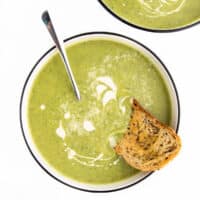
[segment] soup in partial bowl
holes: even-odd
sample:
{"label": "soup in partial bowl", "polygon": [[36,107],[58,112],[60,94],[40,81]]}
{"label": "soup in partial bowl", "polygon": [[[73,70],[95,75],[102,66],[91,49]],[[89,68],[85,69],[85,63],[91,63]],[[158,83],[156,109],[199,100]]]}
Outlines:
{"label": "soup in partial bowl", "polygon": [[147,30],[156,31],[170,31],[179,30],[184,28],[189,27],[200,22],[200,2],[196,0],[99,0],[100,3],[109,11],[124,22],[134,26],[140,28]]}
{"label": "soup in partial bowl", "polygon": [[171,126],[176,130],[178,129],[179,117],[179,103],[176,89],[170,74],[164,65],[156,55],[147,48],[138,42],[134,40],[124,36],[112,33],[95,32],[78,35],[65,40],[65,46],[69,61],[81,94],[81,100],[77,101],[60,57],[55,47],[52,48],[43,55],[36,64],[29,75],[24,87],[21,100],[20,111],[21,126],[26,143],[31,153],[40,166],[50,175],[59,181],[69,186],[83,190],[101,192],[118,190],[132,185],[139,182],[152,173],[149,172],[142,172],[131,167],[119,156],[115,152],[113,148],[126,131],[128,125],[131,112],[131,104],[132,98],[138,99],[142,105],[161,121]]}

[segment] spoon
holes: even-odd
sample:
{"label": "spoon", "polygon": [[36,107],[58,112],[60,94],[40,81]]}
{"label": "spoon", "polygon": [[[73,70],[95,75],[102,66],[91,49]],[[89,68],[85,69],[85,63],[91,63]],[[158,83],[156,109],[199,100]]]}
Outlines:
{"label": "spoon", "polygon": [[54,41],[59,52],[66,69],[68,75],[72,85],[73,89],[78,100],[80,100],[81,99],[79,90],[74,77],[68,60],[66,53],[64,49],[63,44],[59,38],[56,33],[52,22],[49,14],[48,11],[44,11],[42,15],[42,20],[46,26],[53,40]]}

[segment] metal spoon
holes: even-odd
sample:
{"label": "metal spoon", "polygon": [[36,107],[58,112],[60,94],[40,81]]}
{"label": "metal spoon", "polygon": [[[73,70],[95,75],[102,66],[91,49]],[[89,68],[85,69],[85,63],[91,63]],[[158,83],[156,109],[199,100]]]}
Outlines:
{"label": "metal spoon", "polygon": [[78,100],[80,100],[80,93],[75,80],[71,69],[70,66],[66,53],[63,46],[63,42],[61,42],[61,41],[58,37],[53,26],[53,24],[49,15],[48,11],[44,11],[42,15],[42,20],[46,26],[53,40],[54,41],[59,52],[66,69],[68,75],[72,85],[73,89]]}

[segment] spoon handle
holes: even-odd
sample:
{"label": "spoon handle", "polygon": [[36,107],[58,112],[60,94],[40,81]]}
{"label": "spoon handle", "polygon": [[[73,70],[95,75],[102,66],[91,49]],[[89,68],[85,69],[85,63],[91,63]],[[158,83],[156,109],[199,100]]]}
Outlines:
{"label": "spoon handle", "polygon": [[52,38],[55,43],[58,50],[61,56],[63,61],[66,68],[66,70],[71,82],[75,93],[78,100],[80,100],[80,93],[75,80],[71,69],[70,66],[66,53],[63,46],[63,42],[59,39],[55,31],[53,24],[49,15],[48,11],[44,11],[42,15],[42,20],[46,26]]}

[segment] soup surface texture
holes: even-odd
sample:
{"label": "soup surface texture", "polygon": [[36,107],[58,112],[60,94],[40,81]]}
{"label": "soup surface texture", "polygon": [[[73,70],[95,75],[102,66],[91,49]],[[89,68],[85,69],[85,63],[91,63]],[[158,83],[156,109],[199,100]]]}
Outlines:
{"label": "soup surface texture", "polygon": [[160,30],[168,30],[172,29],[181,28],[196,22],[200,20],[200,2],[197,0],[101,0],[107,7],[110,10],[119,17],[128,22],[137,26],[149,29]]}
{"label": "soup surface texture", "polygon": [[28,107],[28,122],[31,136],[34,143],[42,156],[49,164],[52,167],[63,176],[71,178],[78,181],[93,184],[101,184],[110,183],[122,180],[135,175],[138,171],[128,166],[123,159],[115,154],[113,147],[126,131],[129,122],[131,111],[131,99],[134,97],[147,109],[160,120],[165,123],[169,124],[171,116],[171,104],[168,91],[164,82],[160,74],[151,60],[133,47],[121,42],[109,39],[99,38],[79,41],[69,45],[66,49],[81,95],[81,101],[77,101],[68,78],[62,62],[57,52],[44,64],[37,74],[34,80],[29,94]]}

